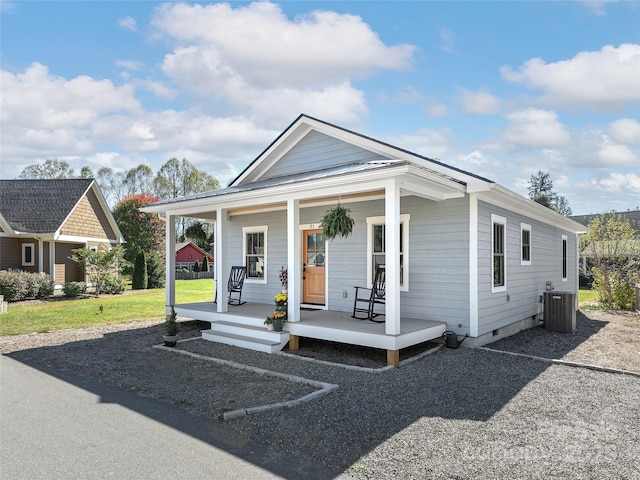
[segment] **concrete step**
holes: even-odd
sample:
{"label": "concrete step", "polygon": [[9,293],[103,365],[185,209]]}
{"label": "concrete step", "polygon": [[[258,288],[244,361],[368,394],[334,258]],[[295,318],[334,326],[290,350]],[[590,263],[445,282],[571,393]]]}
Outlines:
{"label": "concrete step", "polygon": [[288,332],[279,332],[269,331],[272,339],[258,338],[254,336],[248,336],[225,332],[218,332],[211,330],[204,330],[201,337],[205,340],[216,342],[268,353],[274,353],[282,350],[289,340],[289,336]]}
{"label": "concrete step", "polygon": [[213,321],[211,324],[211,331],[218,333],[223,333],[268,340],[273,340],[277,338],[279,332],[275,332],[268,330],[266,325],[263,324],[259,326],[251,325],[247,325],[243,323],[238,323],[231,321]]}

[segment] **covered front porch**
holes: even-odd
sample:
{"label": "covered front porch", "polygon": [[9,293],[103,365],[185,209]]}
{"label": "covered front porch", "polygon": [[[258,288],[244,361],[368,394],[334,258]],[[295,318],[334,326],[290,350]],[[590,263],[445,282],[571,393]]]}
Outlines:
{"label": "covered front porch", "polygon": [[401,318],[399,334],[389,334],[385,332],[385,324],[352,318],[348,312],[319,309],[301,308],[298,321],[285,323],[283,332],[269,332],[263,322],[275,307],[271,304],[251,303],[235,306],[230,306],[227,312],[218,312],[215,302],[200,302],[198,303],[179,304],[174,307],[179,315],[211,323],[211,328],[202,332],[204,339],[264,351],[278,351],[288,343],[291,350],[297,350],[299,337],[332,341],[387,350],[387,360],[390,365],[398,366],[400,349],[441,337],[446,329],[446,322],[406,318]]}

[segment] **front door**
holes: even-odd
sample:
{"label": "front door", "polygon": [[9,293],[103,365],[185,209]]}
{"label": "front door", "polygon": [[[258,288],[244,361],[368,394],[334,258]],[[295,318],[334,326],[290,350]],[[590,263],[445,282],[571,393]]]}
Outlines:
{"label": "front door", "polygon": [[303,303],[325,305],[325,245],[323,233],[321,229],[303,230],[304,257],[303,258]]}

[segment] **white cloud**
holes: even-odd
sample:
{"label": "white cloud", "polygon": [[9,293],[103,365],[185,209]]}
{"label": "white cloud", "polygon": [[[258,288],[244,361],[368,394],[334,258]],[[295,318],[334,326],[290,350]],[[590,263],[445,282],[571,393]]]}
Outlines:
{"label": "white cloud", "polygon": [[621,143],[631,145],[636,145],[640,144],[640,124],[636,119],[624,118],[612,122],[607,130],[608,134],[615,140]]}
{"label": "white cloud", "polygon": [[541,101],[546,104],[599,109],[616,109],[640,101],[640,82],[638,82],[638,70],[640,66],[640,44],[623,44],[618,47],[604,46],[601,50],[593,52],[581,52],[571,59],[548,64],[540,58],[529,60],[516,71],[507,66],[501,68],[501,73],[503,78],[509,81],[521,83],[532,89],[541,90],[543,94]]}
{"label": "white cloud", "polygon": [[118,20],[118,24],[123,28],[133,31],[137,31],[137,27],[135,19],[134,19],[130,16],[125,16],[127,17],[119,18]]}
{"label": "white cloud", "polygon": [[555,112],[531,108],[511,113],[506,116],[510,123],[503,131],[501,135],[503,140],[512,145],[530,148],[546,148],[562,146],[567,144],[570,139],[570,134],[561,122],[559,122]]}
{"label": "white cloud", "polygon": [[114,63],[118,66],[124,67],[125,68],[129,70],[136,71],[140,69],[142,65],[140,62],[129,60],[118,60]]}
{"label": "white cloud", "polygon": [[453,154],[454,140],[454,133],[449,129],[445,128],[436,130],[427,128],[418,130],[415,134],[393,136],[386,139],[389,143],[419,154],[432,159],[445,159]]}
{"label": "white cloud", "polygon": [[497,113],[500,108],[500,102],[498,98],[486,92],[474,92],[461,88],[460,89],[460,102],[466,112],[474,114],[490,114]]}
{"label": "white cloud", "polygon": [[640,175],[633,173],[624,174],[616,172],[611,172],[609,176],[601,179],[597,179],[592,182],[593,185],[599,189],[611,193],[615,193],[627,190],[640,194]]}
{"label": "white cloud", "polygon": [[330,121],[352,124],[368,112],[363,93],[352,85],[353,79],[366,77],[377,70],[405,70],[410,68],[415,47],[408,45],[386,46],[363,20],[358,16],[318,10],[292,19],[287,18],[279,5],[267,2],[258,2],[234,8],[226,3],[208,5],[166,4],[157,9],[153,22],[156,29],[177,44],[172,53],[165,55],[162,70],[177,83],[204,96],[227,102],[238,112],[248,112],[254,119],[262,121],[289,119],[301,112],[322,116]]}
{"label": "white cloud", "polygon": [[425,110],[429,116],[437,118],[442,117],[448,114],[450,110],[449,107],[443,104],[433,104],[426,107]]}

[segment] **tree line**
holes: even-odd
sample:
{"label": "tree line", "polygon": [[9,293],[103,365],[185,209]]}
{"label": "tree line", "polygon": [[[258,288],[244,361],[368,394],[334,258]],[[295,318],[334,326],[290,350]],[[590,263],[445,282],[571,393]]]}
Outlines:
{"label": "tree line", "polygon": [[[100,168],[95,175],[90,167],[84,165],[77,174],[65,160],[49,159],[41,164],[30,165],[23,169],[18,178],[23,179],[49,179],[94,178],[108,203],[126,243],[122,247],[122,261],[118,264],[123,273],[132,275],[138,288],[164,288],[165,240],[165,225],[157,215],[142,212],[141,208],[157,201],[186,196],[219,188],[219,182],[212,175],[198,169],[186,159],[171,158],[161,166],[156,173],[145,163],[125,171],[115,172],[109,167]],[[182,217],[176,220],[176,233],[178,241],[191,240],[206,251],[211,250],[209,245],[213,238],[213,228],[210,223]],[[101,272],[99,266],[103,263],[109,265],[113,264],[110,258],[102,258],[107,252],[88,252],[77,252],[77,260],[90,270]]]}

